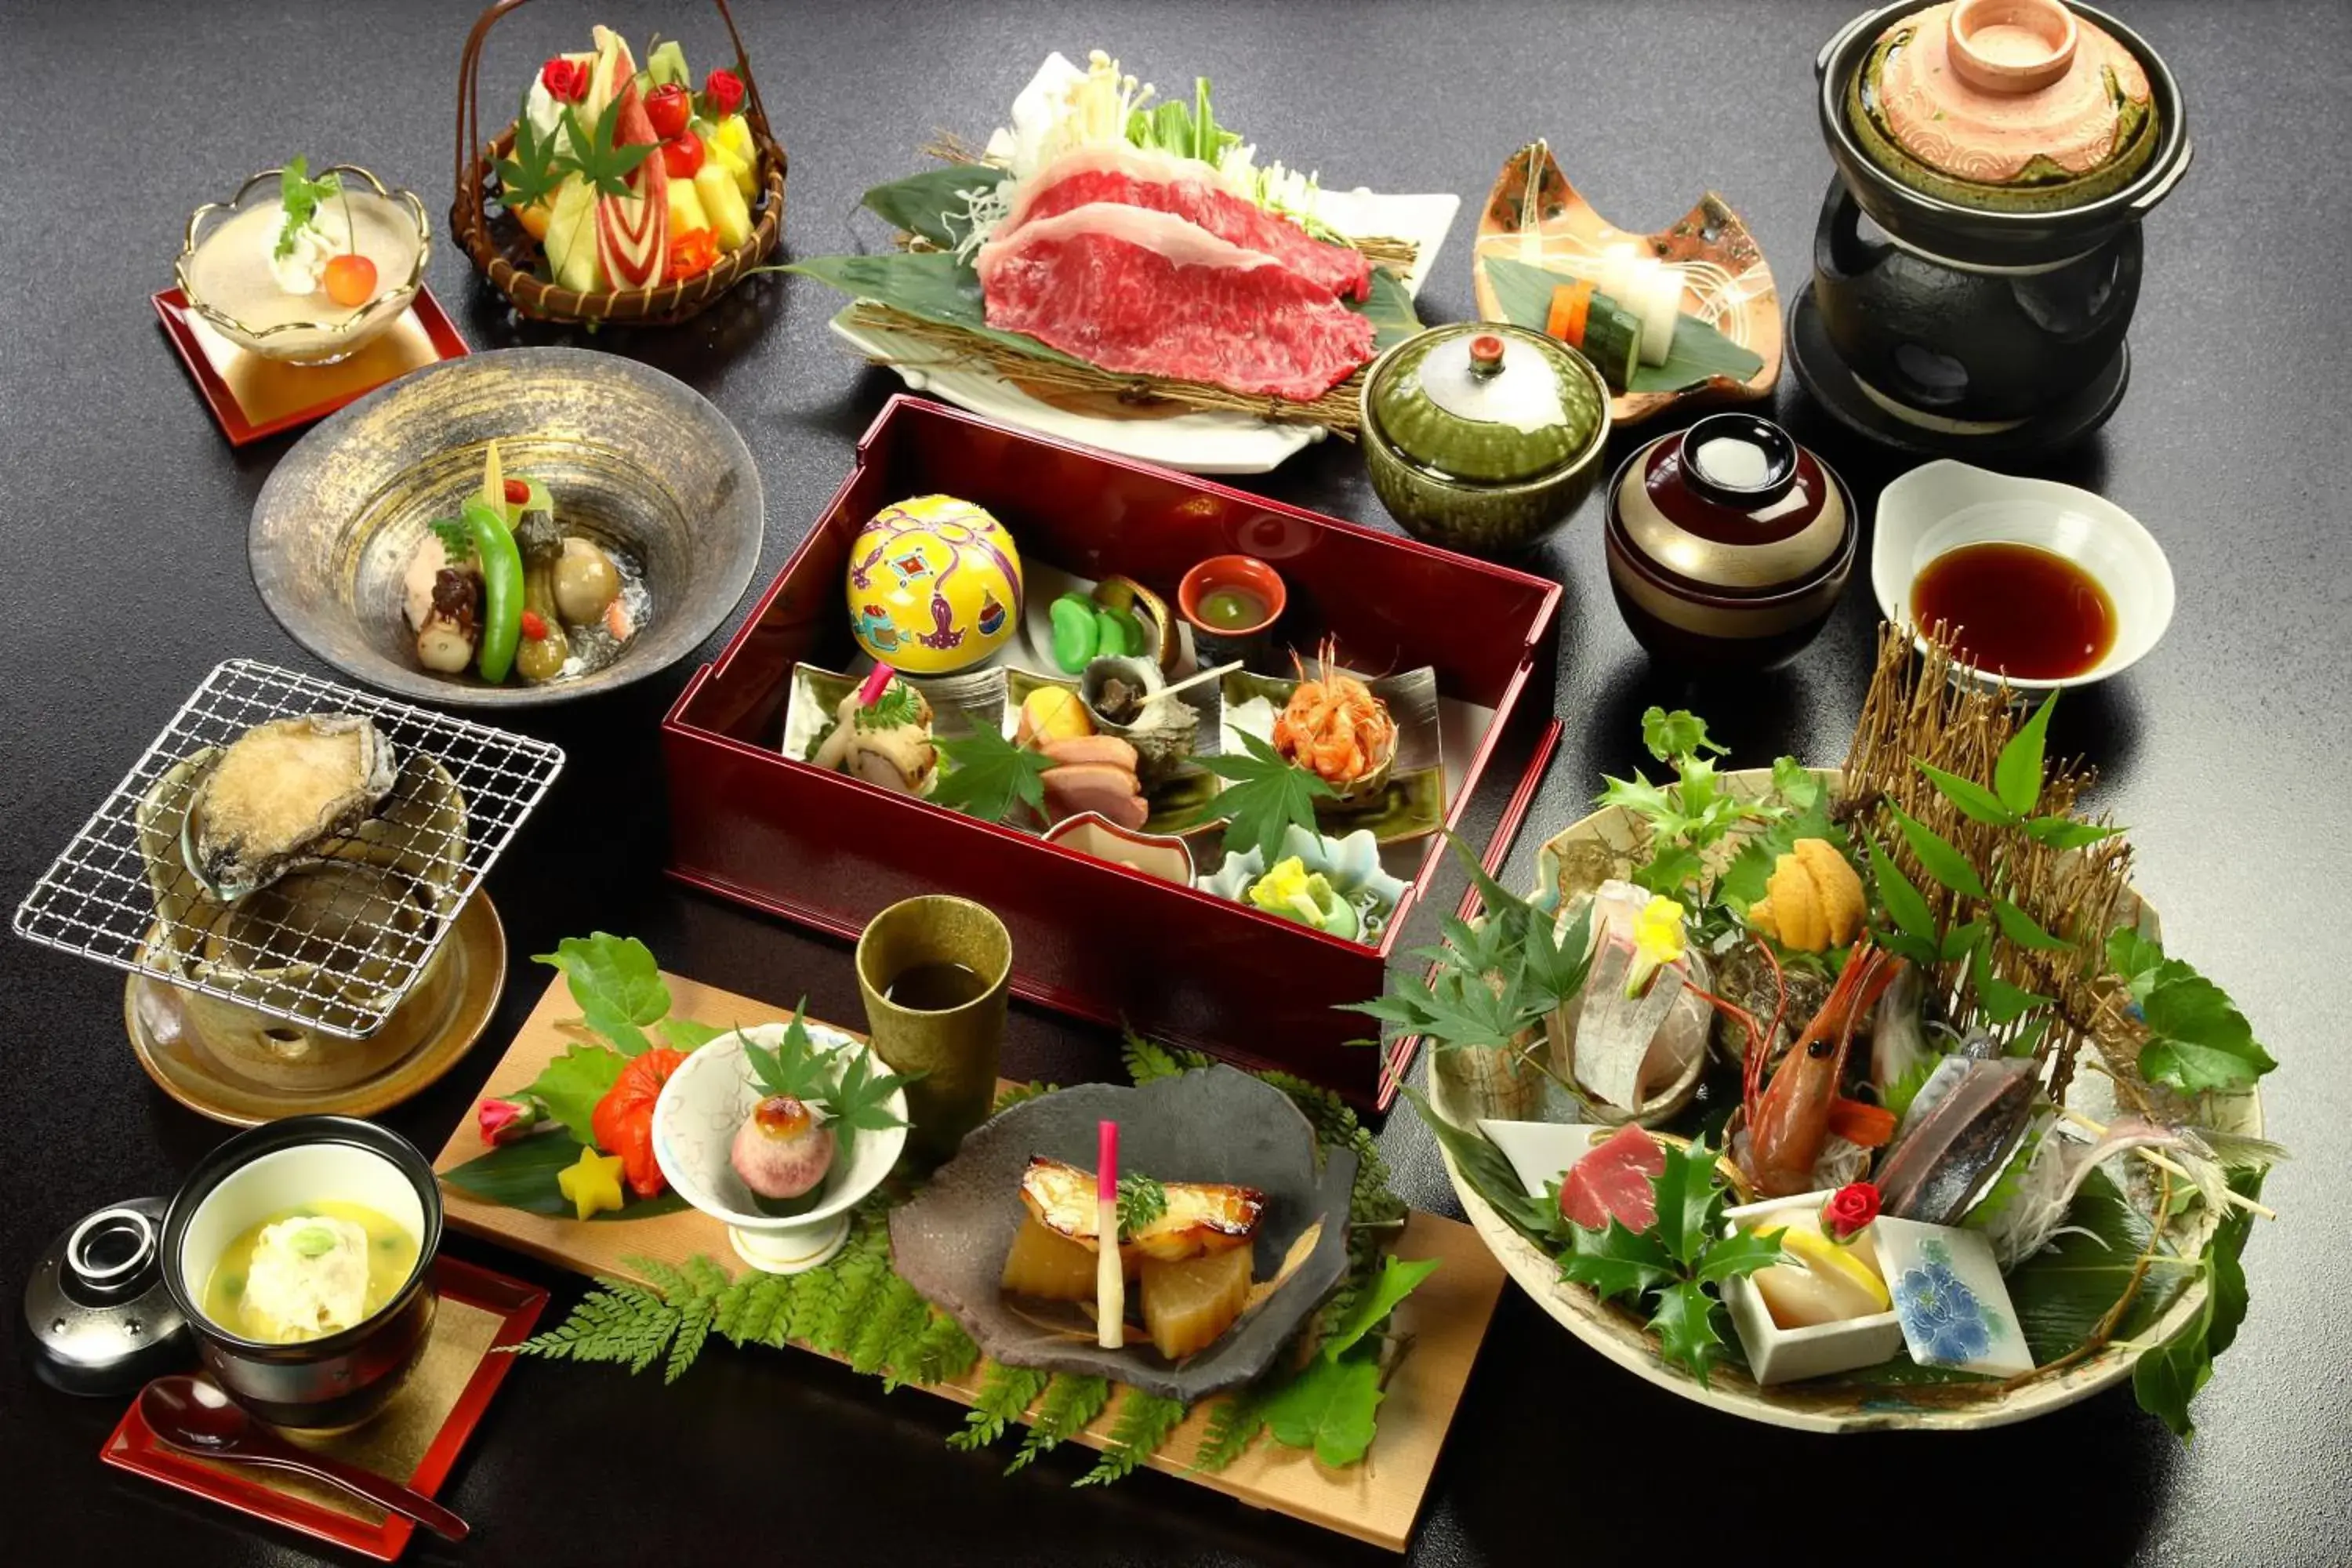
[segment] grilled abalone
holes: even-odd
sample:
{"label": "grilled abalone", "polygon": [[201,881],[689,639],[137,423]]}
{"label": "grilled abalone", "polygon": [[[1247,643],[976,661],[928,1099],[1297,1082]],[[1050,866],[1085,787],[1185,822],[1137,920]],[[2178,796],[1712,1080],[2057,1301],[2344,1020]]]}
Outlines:
{"label": "grilled abalone", "polygon": [[393,790],[398,772],[393,750],[369,719],[331,712],[279,720],[255,726],[226,749],[200,784],[187,812],[187,867],[219,900],[233,902],[269,884],[326,840],[349,832],[373,815]]}

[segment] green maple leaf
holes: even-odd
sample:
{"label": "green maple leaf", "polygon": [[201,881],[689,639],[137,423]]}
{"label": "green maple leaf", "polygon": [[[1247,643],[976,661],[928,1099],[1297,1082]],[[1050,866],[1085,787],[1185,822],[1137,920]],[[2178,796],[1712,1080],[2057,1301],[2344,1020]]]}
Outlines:
{"label": "green maple leaf", "polygon": [[887,1104],[891,1094],[913,1079],[911,1076],[876,1071],[870,1049],[853,1044],[835,1047],[818,1045],[806,1030],[803,998],[786,1025],[783,1039],[772,1047],[744,1039],[744,1055],[764,1093],[789,1097],[822,1110],[835,1136],[835,1162],[845,1164],[859,1131],[886,1131],[906,1123]]}
{"label": "green maple leaf", "polygon": [[617,96],[599,115],[593,128],[583,128],[576,111],[567,109],[562,112],[570,133],[566,149],[555,156],[558,165],[579,174],[600,195],[623,198],[635,194],[628,181],[639,164],[659,149],[657,143],[614,144],[618,116],[624,99]]}
{"label": "green maple leaf", "polygon": [[1016,747],[993,730],[982,728],[961,737],[943,737],[934,742],[950,765],[940,773],[930,798],[933,804],[958,809],[987,821],[1002,823],[1016,803],[1042,812],[1044,802],[1043,774],[1054,764],[1041,752]]}
{"label": "green maple leaf", "polygon": [[540,204],[552,196],[563,182],[568,171],[558,156],[559,137],[553,132],[543,136],[537,132],[527,113],[517,117],[511,155],[496,163],[503,201],[509,211]]}
{"label": "green maple leaf", "polygon": [[1310,835],[1317,833],[1315,802],[1334,797],[1333,789],[1318,776],[1282,757],[1269,742],[1244,731],[1241,734],[1246,754],[1202,757],[1202,764],[1228,782],[1216,799],[1216,809],[1229,822],[1224,842],[1228,850],[1257,848],[1269,867],[1278,858],[1286,829],[1296,825]]}

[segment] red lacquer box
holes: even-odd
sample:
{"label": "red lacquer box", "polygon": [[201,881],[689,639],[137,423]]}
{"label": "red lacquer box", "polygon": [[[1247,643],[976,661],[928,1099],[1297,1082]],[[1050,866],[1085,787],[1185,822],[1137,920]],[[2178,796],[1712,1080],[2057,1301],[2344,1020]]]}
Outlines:
{"label": "red lacquer box", "polygon": [[1491,710],[1447,807],[1454,827],[1516,717],[1528,691],[1549,692],[1559,584],[1171,471],[1003,427],[918,398],[897,395],[860,441],[856,467],[719,659],[697,673],[662,725],[672,820],[671,873],[689,884],[848,938],[887,904],[924,892],[955,892],[992,907],[1013,933],[1015,994],[1049,1006],[1256,1066],[1283,1067],[1369,1103],[1381,1074],[1378,1053],[1347,1044],[1377,1032],[1372,1021],[1335,1008],[1381,993],[1388,957],[1445,855],[1442,837],[1423,839],[1407,896],[1377,950],[784,757],[779,750],[793,665],[846,668],[856,656],[845,612],[844,576],[856,532],[878,509],[908,496],[946,491],[987,508],[1009,527],[1024,554],[1089,578],[1125,574],[1171,597],[1185,570],[1207,556],[1238,552],[1265,559],[1285,577],[1290,604],[1276,637],[1306,650],[1324,633],[1337,634],[1348,664],[1360,669],[1435,668],[1441,696]]}

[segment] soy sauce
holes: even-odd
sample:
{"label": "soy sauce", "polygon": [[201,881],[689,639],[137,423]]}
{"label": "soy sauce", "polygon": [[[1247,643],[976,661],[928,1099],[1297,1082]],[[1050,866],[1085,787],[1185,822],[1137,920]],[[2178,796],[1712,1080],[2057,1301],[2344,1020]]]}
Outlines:
{"label": "soy sauce", "polygon": [[917,965],[898,973],[884,990],[886,999],[901,1007],[920,1011],[942,1011],[962,1006],[979,999],[989,988],[980,974],[965,965],[949,961]]}
{"label": "soy sauce", "polygon": [[1941,620],[1950,628],[1961,660],[1978,668],[2028,679],[2059,679],[2081,675],[2099,665],[2113,647],[2116,631],[2115,606],[2104,588],[2082,569],[2057,554],[2029,545],[1991,542],[1962,547],[1933,559],[1914,582],[1911,596],[1912,619],[1924,629]]}

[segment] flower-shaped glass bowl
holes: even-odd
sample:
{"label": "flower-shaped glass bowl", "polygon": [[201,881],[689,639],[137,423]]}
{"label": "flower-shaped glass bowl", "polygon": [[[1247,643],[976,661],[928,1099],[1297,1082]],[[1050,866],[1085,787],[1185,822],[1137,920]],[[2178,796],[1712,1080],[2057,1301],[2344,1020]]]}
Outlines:
{"label": "flower-shaped glass bowl", "polygon": [[[1342,837],[1309,834],[1295,824],[1286,828],[1278,859],[1297,857],[1307,873],[1324,875],[1335,893],[1356,914],[1356,931],[1332,933],[1377,947],[1404,893],[1406,885],[1382,867],[1378,842],[1371,829],[1360,829]],[[1228,854],[1214,873],[1200,879],[1196,886],[1223,899],[1247,904],[1250,887],[1265,876],[1268,865],[1260,848]]]}
{"label": "flower-shaped glass bowl", "polygon": [[[845,1161],[838,1157],[815,1191],[814,1203],[789,1215],[767,1213],[733,1169],[731,1152],[734,1136],[763,1096],[745,1054],[745,1040],[771,1048],[783,1041],[788,1026],[770,1023],[720,1036],[691,1053],[665,1083],[654,1110],[653,1144],[657,1164],[669,1185],[693,1206],[727,1226],[731,1245],[746,1263],[769,1273],[796,1273],[816,1267],[835,1256],[846,1237],[849,1211],[886,1178],[905,1146],[907,1107],[903,1089],[894,1091],[887,1104],[902,1126],[857,1132]],[[838,1065],[868,1047],[842,1032],[814,1024],[804,1025],[813,1045],[835,1054]]]}
{"label": "flower-shaped glass bowl", "polygon": [[386,331],[407,310],[422,287],[430,251],[431,226],[422,202],[413,192],[388,187],[371,172],[350,164],[321,172],[341,176],[344,195],[321,203],[316,222],[333,236],[359,235],[358,249],[377,265],[377,293],[358,308],[337,306],[320,290],[306,296],[287,294],[277,286],[270,261],[281,214],[281,170],[265,170],[244,182],[226,202],[205,204],[191,215],[174,275],[191,307],[206,323],[240,347],[270,360],[299,364],[327,364],[347,358]]}

